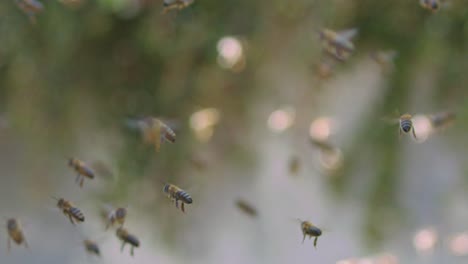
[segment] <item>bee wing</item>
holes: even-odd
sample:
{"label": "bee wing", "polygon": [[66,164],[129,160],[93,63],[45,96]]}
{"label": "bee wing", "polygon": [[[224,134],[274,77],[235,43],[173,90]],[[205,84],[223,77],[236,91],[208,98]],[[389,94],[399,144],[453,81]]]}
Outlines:
{"label": "bee wing", "polygon": [[356,36],[358,32],[358,29],[356,28],[352,28],[350,29],[349,29],[338,32],[337,33],[339,37],[346,40],[350,40]]}

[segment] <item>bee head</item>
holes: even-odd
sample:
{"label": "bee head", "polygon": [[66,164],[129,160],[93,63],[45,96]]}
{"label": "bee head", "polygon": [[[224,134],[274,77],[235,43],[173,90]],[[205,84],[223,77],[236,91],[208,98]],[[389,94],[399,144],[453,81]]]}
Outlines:
{"label": "bee head", "polygon": [[18,223],[16,219],[15,218],[11,218],[7,220],[7,227],[9,230],[16,229],[18,225]]}
{"label": "bee head", "polygon": [[165,184],[163,188],[163,190],[166,194],[168,192],[169,188],[169,184]]}

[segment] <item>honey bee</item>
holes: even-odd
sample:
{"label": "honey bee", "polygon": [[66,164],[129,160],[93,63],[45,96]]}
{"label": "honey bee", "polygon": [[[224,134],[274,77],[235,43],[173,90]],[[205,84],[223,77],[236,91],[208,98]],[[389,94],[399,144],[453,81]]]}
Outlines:
{"label": "honey bee", "polygon": [[399,123],[399,134],[401,138],[402,133],[406,134],[411,132],[414,138],[414,139],[418,140],[417,139],[415,131],[412,120],[412,115],[408,114],[404,114],[400,116]]}
{"label": "honey bee", "polygon": [[11,240],[12,240],[18,245],[24,244],[25,247],[28,248],[28,244],[26,240],[19,221],[15,218],[11,218],[7,220],[7,229],[9,237],[8,238],[8,252],[10,251],[11,247]]}
{"label": "honey bee", "polygon": [[393,50],[388,50],[390,51],[375,51],[370,53],[370,57],[376,62],[378,63],[383,71],[387,73],[394,69],[394,65],[393,61],[397,55],[397,52]]}
{"label": "honey bee", "polygon": [[297,175],[298,172],[300,168],[300,162],[299,157],[295,156],[294,156],[290,158],[289,163],[289,170],[291,174],[296,175]]}
{"label": "honey bee", "polygon": [[320,79],[324,80],[328,79],[334,74],[335,62],[334,62],[330,60],[322,60],[316,67],[316,74]]}
{"label": "honey bee", "polygon": [[134,249],[135,247],[139,247],[140,243],[138,238],[134,235],[129,233],[127,230],[122,227],[119,227],[116,232],[117,237],[122,241],[121,252],[122,252],[126,243],[130,244],[131,248],[131,256],[135,255],[134,254]]}
{"label": "honey bee", "polygon": [[30,21],[32,24],[36,24],[36,15],[42,12],[44,8],[43,4],[37,0],[15,0],[16,3],[19,8],[29,17]]}
{"label": "honey bee", "polygon": [[256,217],[257,215],[257,210],[250,204],[246,201],[241,199],[238,199],[236,202],[236,206],[243,212],[248,215],[252,217]]}
{"label": "honey bee", "polygon": [[429,119],[433,128],[438,129],[443,129],[447,127],[452,124],[456,117],[455,113],[453,112],[448,111],[446,112],[441,112],[429,115],[428,116]]}
{"label": "honey bee", "polygon": [[124,225],[127,213],[127,209],[122,207],[121,207],[114,210],[111,210],[107,216],[106,227],[106,231],[110,226],[114,226],[114,224],[119,224],[117,225],[123,226]]}
{"label": "honey bee", "polygon": [[147,117],[137,121],[138,125],[142,132],[144,142],[150,144],[154,144],[156,151],[158,152],[162,143],[166,141],[167,142],[174,143],[176,140],[176,135],[174,131],[167,125],[159,119],[152,117]]}
{"label": "honey bee", "polygon": [[316,247],[318,239],[318,237],[322,235],[322,230],[317,227],[310,222],[308,221],[303,221],[299,219],[296,220],[299,220],[301,223],[301,230],[303,234],[303,239],[302,243],[304,243],[306,236],[309,236],[309,240],[310,239],[313,237],[315,237],[314,242],[314,247]]}
{"label": "honey bee", "polygon": [[341,61],[345,61],[351,54],[355,49],[354,45],[351,40],[357,33],[359,31],[355,28],[343,31],[337,32],[326,28],[319,31],[319,34],[322,41],[323,48],[331,55],[335,58]]}
{"label": "honey bee", "polygon": [[93,254],[97,256],[100,256],[100,251],[99,247],[97,243],[91,240],[85,239],[83,242],[85,249],[88,253],[89,254]]}
{"label": "honey bee", "polygon": [[94,179],[95,177],[95,172],[83,162],[79,160],[74,158],[70,158],[69,161],[69,166],[73,168],[78,174],[75,180],[77,184],[78,182],[80,187],[83,187],[85,177],[90,179]]}
{"label": "honey bee", "polygon": [[161,13],[165,14],[169,12],[171,10],[181,10],[189,6],[190,5],[195,1],[193,0],[164,0],[163,5],[163,12]]}
{"label": "honey bee", "polygon": [[181,202],[181,208],[182,212],[185,212],[184,204],[192,204],[193,201],[191,197],[187,192],[172,184],[166,183],[163,188],[163,192],[167,194],[170,199],[175,202],[176,208],[179,208],[178,203],[180,199]]}
{"label": "honey bee", "polygon": [[85,218],[83,214],[80,209],[76,208],[71,202],[62,198],[58,199],[59,198],[52,197],[53,199],[57,200],[57,207],[61,210],[63,211],[64,215],[69,217],[70,222],[74,225],[75,225],[74,219],[75,220],[79,222],[84,222]]}
{"label": "honey bee", "polygon": [[448,5],[448,3],[442,0],[420,0],[419,2],[421,6],[423,8],[433,12],[434,13],[438,11],[442,8]]}

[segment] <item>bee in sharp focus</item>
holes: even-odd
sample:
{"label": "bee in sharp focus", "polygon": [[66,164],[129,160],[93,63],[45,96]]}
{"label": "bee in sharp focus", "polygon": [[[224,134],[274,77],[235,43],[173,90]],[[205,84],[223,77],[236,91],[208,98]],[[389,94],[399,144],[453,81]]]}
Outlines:
{"label": "bee in sharp focus", "polygon": [[100,255],[100,251],[99,247],[97,243],[91,240],[85,239],[83,242],[85,249],[86,250],[88,254],[93,254],[99,257]]}
{"label": "bee in sharp focus", "polygon": [[163,188],[163,192],[167,194],[170,199],[175,202],[176,208],[179,208],[178,203],[180,199],[181,202],[181,208],[182,212],[185,212],[184,204],[192,204],[193,201],[191,197],[187,192],[172,184],[166,183]]}
{"label": "bee in sharp focus", "polygon": [[181,10],[189,6],[190,5],[195,1],[193,0],[164,0],[163,5],[163,12],[161,13],[165,14],[169,12],[171,10]]}
{"label": "bee in sharp focus", "polygon": [[84,222],[85,218],[83,214],[80,209],[76,208],[71,202],[62,198],[58,199],[54,197],[51,197],[56,200],[57,200],[57,207],[63,212],[66,217],[67,215],[69,219],[72,224],[75,225],[74,219],[75,220],[79,222]]}
{"label": "bee in sharp focus", "polygon": [[106,231],[110,226],[114,226],[114,224],[119,224],[117,225],[123,226],[124,225],[127,213],[127,209],[123,207],[120,207],[114,210],[111,210],[107,216],[106,227]]}
{"label": "bee in sharp focus", "polygon": [[84,183],[84,179],[86,178],[93,179],[95,178],[95,172],[83,162],[75,158],[70,158],[69,161],[69,166],[73,168],[78,174],[76,178],[76,183],[79,183],[79,186],[82,187]]}
{"label": "bee in sharp focus", "polygon": [[322,230],[317,227],[310,222],[308,221],[303,221],[299,219],[296,220],[299,220],[301,223],[301,230],[303,234],[303,239],[302,243],[304,243],[306,236],[309,236],[309,240],[310,239],[313,237],[315,237],[314,242],[314,247],[316,247],[318,239],[318,237],[322,235]]}
{"label": "bee in sharp focus", "polygon": [[351,54],[355,49],[354,45],[351,40],[357,34],[358,30],[354,28],[338,32],[325,28],[319,31],[319,34],[322,41],[322,44],[325,50],[326,51],[335,58],[341,61],[345,61]]}
{"label": "bee in sharp focus", "polygon": [[419,2],[421,6],[422,7],[434,13],[438,11],[442,8],[448,5],[448,3],[442,0],[420,0]]}
{"label": "bee in sharp focus", "polygon": [[445,112],[441,112],[429,115],[428,116],[429,119],[433,128],[438,129],[443,129],[447,127],[453,123],[456,117],[455,113],[453,112],[447,111]]}
{"label": "bee in sharp focus", "polygon": [[30,21],[32,24],[36,24],[36,15],[42,12],[44,8],[43,4],[37,0],[15,0],[16,3],[19,8],[29,17]]}
{"label": "bee in sharp focus", "polygon": [[256,217],[258,213],[257,212],[257,211],[251,204],[246,201],[242,199],[238,199],[236,202],[236,206],[243,212],[248,215],[252,217]]}
{"label": "bee in sharp focus", "polygon": [[8,238],[8,252],[10,251],[11,247],[11,240],[12,240],[18,245],[24,244],[25,247],[28,248],[28,244],[26,240],[20,224],[19,220],[18,220],[14,218],[11,218],[7,220],[7,229],[9,237]]}
{"label": "bee in sharp focus", "polygon": [[131,248],[131,256],[135,255],[134,254],[134,249],[135,247],[139,247],[140,243],[138,238],[134,235],[129,233],[127,230],[122,227],[119,227],[116,232],[117,237],[122,241],[121,252],[122,252],[126,243],[130,244]]}

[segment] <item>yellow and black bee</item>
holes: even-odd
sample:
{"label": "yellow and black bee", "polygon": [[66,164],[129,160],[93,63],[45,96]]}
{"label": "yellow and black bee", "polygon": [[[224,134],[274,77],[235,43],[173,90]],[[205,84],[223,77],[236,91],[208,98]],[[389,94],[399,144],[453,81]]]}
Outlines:
{"label": "yellow and black bee", "polygon": [[79,183],[79,186],[82,187],[84,183],[84,179],[86,178],[93,179],[95,178],[95,172],[83,162],[82,161],[75,158],[70,158],[69,161],[68,165],[74,169],[78,174],[76,178],[76,183]]}
{"label": "yellow and black bee", "polygon": [[156,151],[159,151],[160,146],[163,142],[167,142],[174,143],[176,140],[176,135],[174,131],[167,125],[159,119],[152,117],[146,117],[138,122],[140,128],[142,132],[145,143],[154,144]]}
{"label": "yellow and black bee", "polygon": [[161,13],[165,14],[169,12],[171,10],[181,10],[187,7],[193,3],[195,1],[193,0],[164,0],[163,3],[163,12]]}
{"label": "yellow and black bee", "polygon": [[412,119],[412,115],[408,114],[404,114],[400,116],[399,121],[399,134],[401,137],[402,133],[406,134],[411,132],[415,140],[416,139],[417,139]]}
{"label": "yellow and black bee", "polygon": [[123,226],[124,225],[127,213],[127,209],[123,207],[121,207],[111,211],[110,212],[107,217],[106,230],[110,227],[114,226],[114,224],[119,224],[117,225]]}
{"label": "yellow and black bee", "polygon": [[326,28],[319,31],[320,39],[321,37],[323,47],[325,51],[326,51],[336,59],[341,61],[345,61],[354,51],[355,47],[351,40],[357,33],[359,31],[355,28],[346,30],[339,32],[337,32]]}
{"label": "yellow and black bee", "polygon": [[236,202],[236,206],[243,212],[248,215],[252,217],[256,217],[258,215],[257,210],[251,204],[246,201],[242,199],[238,199]]}
{"label": "yellow and black bee", "polygon": [[310,239],[313,237],[315,237],[314,242],[314,247],[316,247],[318,239],[318,237],[322,235],[322,230],[317,227],[310,222],[308,221],[303,221],[299,219],[298,219],[301,223],[301,230],[303,234],[303,239],[302,243],[304,243],[306,236],[309,236],[309,240]]}
{"label": "yellow and black bee", "polygon": [[117,237],[122,241],[121,252],[122,252],[126,243],[130,244],[131,248],[131,256],[135,255],[134,254],[134,249],[135,247],[139,247],[140,245],[139,239],[134,235],[129,233],[127,230],[122,227],[119,227],[116,232]]}
{"label": "yellow and black bee", "polygon": [[86,240],[83,241],[84,246],[87,253],[92,255],[93,254],[99,257],[100,257],[100,249],[97,243],[91,240],[86,239]]}
{"label": "yellow and black bee", "polygon": [[8,238],[8,252],[10,251],[11,247],[11,240],[12,240],[18,245],[24,244],[25,247],[28,248],[28,244],[26,240],[19,221],[15,218],[11,218],[7,220],[7,229],[9,237]]}
{"label": "yellow and black bee", "polygon": [[172,184],[167,183],[164,185],[163,192],[165,193],[169,196],[167,197],[171,199],[175,202],[176,208],[179,208],[178,203],[180,200],[181,202],[181,208],[182,212],[185,212],[184,204],[192,204],[193,201],[191,197],[187,192]]}
{"label": "yellow and black bee", "polygon": [[40,1],[36,0],[15,0],[16,3],[19,8],[29,17],[30,21],[32,24],[36,24],[36,15],[42,12],[44,8],[43,4]]}
{"label": "yellow and black bee", "polygon": [[68,216],[70,221],[74,226],[75,224],[74,220],[78,221],[79,222],[84,222],[85,218],[83,213],[82,213],[80,209],[76,208],[71,202],[66,200],[62,198],[58,199],[54,197],[51,197],[59,202],[57,202],[57,207],[66,215],[64,216]]}

